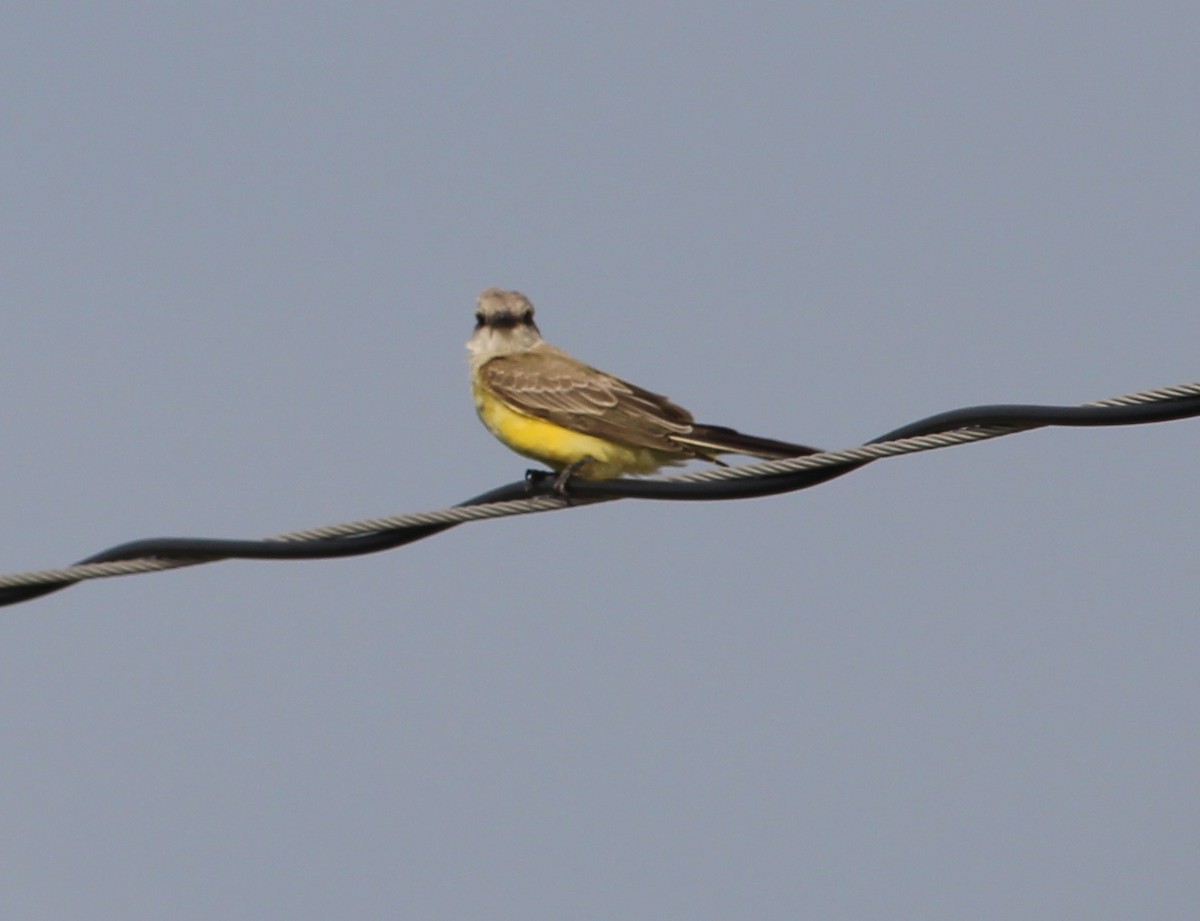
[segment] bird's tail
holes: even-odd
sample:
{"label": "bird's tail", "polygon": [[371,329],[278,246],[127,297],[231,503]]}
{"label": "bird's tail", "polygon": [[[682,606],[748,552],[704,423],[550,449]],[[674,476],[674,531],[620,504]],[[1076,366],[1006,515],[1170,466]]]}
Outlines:
{"label": "bird's tail", "polygon": [[718,454],[733,453],[767,459],[782,459],[818,453],[820,449],[741,433],[733,429],[721,426],[697,424],[687,434],[673,434],[669,436],[672,441],[696,449],[698,455],[714,461]]}

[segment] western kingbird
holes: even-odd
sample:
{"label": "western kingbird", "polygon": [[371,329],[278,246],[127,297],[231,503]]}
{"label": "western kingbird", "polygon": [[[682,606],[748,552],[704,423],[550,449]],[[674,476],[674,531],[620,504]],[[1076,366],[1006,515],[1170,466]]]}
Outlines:
{"label": "western kingbird", "polygon": [[474,401],[479,417],[492,434],[517,453],[545,464],[560,473],[555,486],[561,491],[567,477],[573,474],[591,480],[608,479],[627,474],[649,474],[664,466],[681,464],[697,458],[719,463],[718,455],[732,453],[771,459],[786,458],[815,453],[817,449],[739,433],[731,428],[695,423],[691,414],[665,397],[643,389],[583,363],[544,341],[533,319],[534,309],[529,299],[519,292],[489,288],[478,297],[475,330],[468,347]]}

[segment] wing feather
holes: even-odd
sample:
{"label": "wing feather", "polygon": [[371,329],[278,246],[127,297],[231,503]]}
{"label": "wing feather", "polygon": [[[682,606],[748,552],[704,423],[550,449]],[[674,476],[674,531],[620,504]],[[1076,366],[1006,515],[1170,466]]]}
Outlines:
{"label": "wing feather", "polygon": [[634,446],[650,448],[681,456],[693,456],[698,453],[695,448],[671,440],[670,436],[689,433],[695,424],[691,414],[664,396],[648,391],[584,364],[548,346],[545,351],[525,352],[519,355],[497,357],[486,363],[479,372],[486,386],[514,410],[587,434]]}

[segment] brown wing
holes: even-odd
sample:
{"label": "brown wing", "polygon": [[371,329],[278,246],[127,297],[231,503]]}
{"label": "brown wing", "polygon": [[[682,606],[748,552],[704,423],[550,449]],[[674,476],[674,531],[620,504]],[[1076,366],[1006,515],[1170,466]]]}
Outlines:
{"label": "brown wing", "polygon": [[650,392],[586,365],[555,349],[548,348],[544,351],[525,352],[518,355],[497,357],[487,362],[479,372],[486,386],[513,409],[583,433],[638,447],[645,447],[685,456],[695,456],[695,449],[669,440],[672,434],[686,434],[694,428],[691,413],[661,395]]}

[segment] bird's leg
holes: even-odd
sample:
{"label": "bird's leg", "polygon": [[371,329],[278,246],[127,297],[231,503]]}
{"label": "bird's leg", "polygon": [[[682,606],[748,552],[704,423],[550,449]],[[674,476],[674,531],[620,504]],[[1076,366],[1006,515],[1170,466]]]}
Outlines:
{"label": "bird's leg", "polygon": [[570,500],[570,496],[567,489],[567,483],[570,478],[588,464],[595,460],[592,456],[586,456],[563,468],[558,474],[554,482],[554,492],[565,499]]}
{"label": "bird's leg", "polygon": [[531,495],[542,494],[542,487],[549,477],[553,477],[553,493],[565,499],[569,502],[571,497],[567,488],[567,481],[580,470],[596,459],[591,456],[587,456],[570,464],[556,474],[548,471],[533,469],[527,470],[525,476],[526,491]]}

